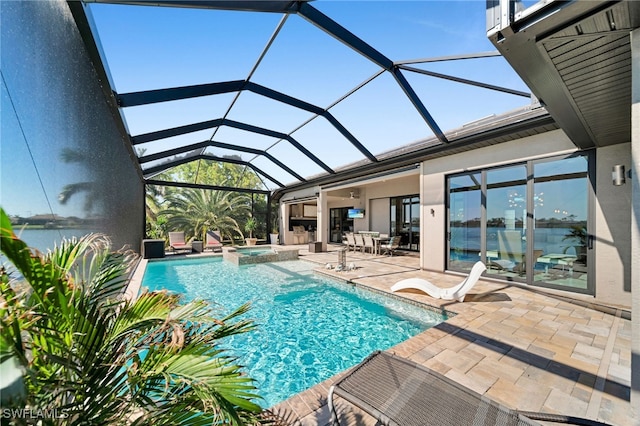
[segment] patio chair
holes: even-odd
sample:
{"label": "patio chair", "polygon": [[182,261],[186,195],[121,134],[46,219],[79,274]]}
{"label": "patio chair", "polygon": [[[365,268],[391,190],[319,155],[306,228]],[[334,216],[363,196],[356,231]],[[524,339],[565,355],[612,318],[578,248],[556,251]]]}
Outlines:
{"label": "patio chair", "polygon": [[364,240],[364,244],[362,249],[365,254],[368,249],[371,253],[371,254],[375,254],[375,245],[372,234],[367,234],[363,236]]}
{"label": "patio chair", "polygon": [[353,247],[354,253],[355,251],[356,245],[354,236],[352,233],[348,233],[344,236],[346,236],[347,244],[347,249],[348,251],[350,247]]}
{"label": "patio chair", "polygon": [[182,231],[177,231],[175,232],[169,232],[169,245],[171,249],[175,252],[179,250],[182,251],[192,252],[192,245],[185,242],[185,233]]}
{"label": "patio chair", "polygon": [[355,243],[354,251],[354,253],[356,249],[360,250],[362,253],[364,250],[364,240],[362,235],[358,233],[354,234]]}
{"label": "patio chair", "polygon": [[426,293],[430,296],[437,299],[463,301],[467,292],[476,284],[482,273],[487,269],[483,262],[478,261],[473,266],[468,276],[459,284],[453,287],[447,288],[441,288],[422,278],[411,278],[399,281],[390,288],[392,292],[398,291],[404,289],[417,289]]}
{"label": "patio chair", "polygon": [[223,248],[222,239],[219,231],[207,231],[206,236],[206,240],[204,249],[210,249],[214,252],[222,252],[222,246]]}
{"label": "patio chair", "polygon": [[401,240],[401,236],[395,236],[393,237],[392,237],[388,244],[382,244],[380,247],[382,254],[388,254],[393,257],[393,253],[399,248]]}
{"label": "patio chair", "polygon": [[373,416],[379,424],[397,426],[451,425],[500,426],[515,426],[540,425],[535,420],[584,425],[605,425],[600,422],[564,415],[513,410],[467,388],[439,373],[407,359],[386,352],[375,351],[330,387],[327,400],[333,425],[340,424],[333,402],[334,394]]}

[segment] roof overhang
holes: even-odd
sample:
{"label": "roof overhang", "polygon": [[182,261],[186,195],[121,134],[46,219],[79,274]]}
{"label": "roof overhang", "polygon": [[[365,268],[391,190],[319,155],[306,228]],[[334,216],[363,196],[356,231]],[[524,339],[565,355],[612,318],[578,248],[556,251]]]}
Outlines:
{"label": "roof overhang", "polygon": [[640,25],[640,1],[542,1],[524,10],[518,0],[487,0],[488,37],[503,56],[526,83],[576,146],[583,149],[607,146],[631,141],[631,63],[630,32]]}

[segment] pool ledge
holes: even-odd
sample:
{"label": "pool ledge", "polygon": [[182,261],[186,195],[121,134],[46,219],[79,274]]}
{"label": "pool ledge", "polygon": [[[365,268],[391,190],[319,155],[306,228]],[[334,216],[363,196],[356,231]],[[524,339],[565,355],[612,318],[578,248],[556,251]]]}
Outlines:
{"label": "pool ledge", "polygon": [[[299,248],[289,248],[278,246],[259,246],[254,248],[240,247],[232,247],[223,249],[223,259],[238,265],[254,264],[293,260],[298,260]],[[260,251],[260,253],[250,255],[245,253],[253,251]]]}

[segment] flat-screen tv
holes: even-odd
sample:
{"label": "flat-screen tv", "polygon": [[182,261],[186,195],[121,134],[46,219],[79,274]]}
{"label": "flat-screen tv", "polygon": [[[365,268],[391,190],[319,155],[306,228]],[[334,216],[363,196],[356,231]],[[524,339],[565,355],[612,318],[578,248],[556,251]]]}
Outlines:
{"label": "flat-screen tv", "polygon": [[348,218],[355,219],[363,219],[364,217],[364,213],[365,213],[364,209],[348,209]]}

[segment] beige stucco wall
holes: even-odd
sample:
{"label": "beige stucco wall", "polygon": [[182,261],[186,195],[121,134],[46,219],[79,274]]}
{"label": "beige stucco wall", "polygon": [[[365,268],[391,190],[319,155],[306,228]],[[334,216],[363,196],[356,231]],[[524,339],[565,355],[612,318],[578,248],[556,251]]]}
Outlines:
{"label": "beige stucco wall", "polygon": [[631,182],[627,177],[627,183],[616,187],[612,183],[612,167],[617,164],[623,164],[628,171],[631,144],[621,144],[610,147],[598,149],[596,159],[597,177],[596,181],[597,201],[595,205],[595,237],[594,247],[596,251],[596,299],[608,304],[620,304],[624,306],[630,306],[631,267],[631,237],[630,233],[631,207]]}
{"label": "beige stucco wall", "polygon": [[[344,199],[332,197],[328,202],[328,209],[343,207],[351,207],[365,209],[365,217],[362,219],[354,219],[354,231],[359,231],[378,230],[374,228],[379,221],[381,214],[388,218],[390,212],[372,211],[372,205],[377,204],[379,209],[380,203],[371,203],[371,200],[389,199],[391,197],[415,194],[419,194],[420,190],[420,182],[419,173],[416,173],[395,178],[391,175],[374,182],[368,182],[362,185],[353,185],[359,188],[359,198],[355,199],[344,198]],[[380,232],[385,232],[389,230],[383,230]],[[372,219],[376,217],[378,221]],[[324,232],[329,232],[327,228]]]}

